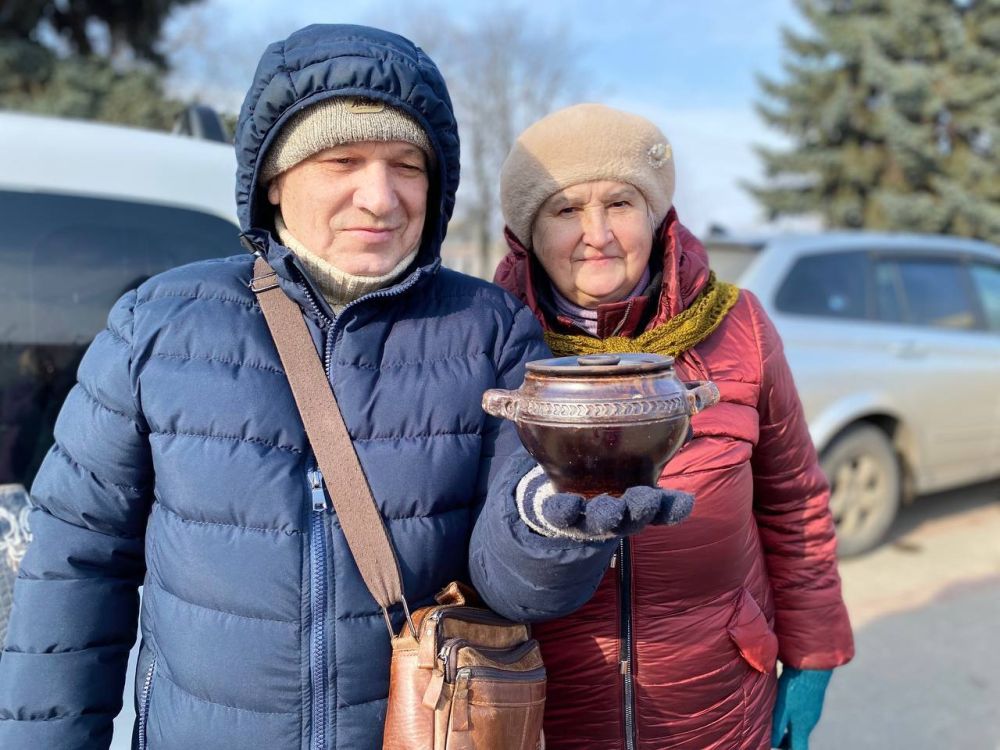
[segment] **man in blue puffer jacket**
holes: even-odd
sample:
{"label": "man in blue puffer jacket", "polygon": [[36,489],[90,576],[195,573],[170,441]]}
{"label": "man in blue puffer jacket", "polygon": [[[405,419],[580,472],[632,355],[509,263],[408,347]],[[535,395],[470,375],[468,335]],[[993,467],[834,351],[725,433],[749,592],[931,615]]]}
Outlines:
{"label": "man in blue puffer jacket", "polygon": [[[138,621],[138,587],[144,584],[133,746],[154,750],[379,748],[387,694],[390,644],[382,614],[361,579],[329,500],[264,318],[248,285],[255,256],[245,253],[162,273],[120,299],[84,359],[56,426],[56,440],[32,488],[34,538],[21,567],[0,675],[0,746],[6,750],[76,750],[108,747]],[[510,425],[484,415],[479,404],[484,389],[518,387],[527,360],[547,356],[534,316],[496,287],[441,268],[439,254],[458,184],[458,134],[447,90],[434,64],[413,44],[394,34],[353,26],[311,26],[266,49],[242,110],[237,131],[237,199],[245,247],[268,260],[285,292],[301,307],[394,545],[410,607],[424,606],[451,579],[472,581],[492,608],[509,617],[531,620],[567,614],[589,598],[613,554],[615,539],[561,541],[529,530],[516,508],[515,487],[532,466]],[[337,477],[325,477],[325,488],[337,492]]]}

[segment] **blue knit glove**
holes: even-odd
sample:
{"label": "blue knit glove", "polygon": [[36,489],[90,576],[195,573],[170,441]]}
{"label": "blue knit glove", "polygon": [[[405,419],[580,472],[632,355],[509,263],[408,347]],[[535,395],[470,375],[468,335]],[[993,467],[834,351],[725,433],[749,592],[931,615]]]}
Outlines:
{"label": "blue knit glove", "polygon": [[772,717],[772,729],[771,746],[785,750],[808,750],[808,737],[820,719],[826,690],[832,673],[832,670],[801,670],[791,667],[784,667],[778,682],[777,697]]}
{"label": "blue knit glove", "polygon": [[619,499],[608,495],[600,495],[587,501],[579,495],[570,493],[557,493],[540,467],[536,467],[519,482],[517,489],[517,505],[521,518],[531,529],[544,536],[571,538],[583,541],[597,541],[635,534],[648,525],[670,525],[682,522],[692,512],[694,497],[684,492],[642,486],[630,487]]}

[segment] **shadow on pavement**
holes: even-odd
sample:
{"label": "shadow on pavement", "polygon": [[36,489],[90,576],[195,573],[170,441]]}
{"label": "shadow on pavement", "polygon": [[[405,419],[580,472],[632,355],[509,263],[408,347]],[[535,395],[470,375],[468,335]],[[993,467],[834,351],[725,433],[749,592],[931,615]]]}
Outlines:
{"label": "shadow on pavement", "polygon": [[810,739],[811,750],[881,750],[901,748],[908,750],[939,750],[943,748],[982,750],[1000,749],[1000,681],[1000,651],[995,646],[996,623],[1000,621],[1000,575],[985,580],[958,584],[940,593],[931,603],[909,611],[894,613],[867,624],[855,632],[857,653],[855,660],[834,672],[821,721]]}
{"label": "shadow on pavement", "polygon": [[906,544],[901,540],[925,524],[955,515],[1000,503],[1000,479],[918,497],[910,504],[901,508],[899,514],[882,545],[895,545]]}

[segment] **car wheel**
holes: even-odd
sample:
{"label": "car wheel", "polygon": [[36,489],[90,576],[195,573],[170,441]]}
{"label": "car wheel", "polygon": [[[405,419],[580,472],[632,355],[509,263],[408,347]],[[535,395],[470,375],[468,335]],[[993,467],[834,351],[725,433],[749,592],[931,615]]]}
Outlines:
{"label": "car wheel", "polygon": [[862,424],[852,427],[839,436],[824,454],[820,463],[831,485],[830,508],[836,527],[838,542],[838,555],[848,557],[870,550],[880,542],[892,524],[900,505],[901,487],[900,465],[892,445],[886,433],[873,425]]}

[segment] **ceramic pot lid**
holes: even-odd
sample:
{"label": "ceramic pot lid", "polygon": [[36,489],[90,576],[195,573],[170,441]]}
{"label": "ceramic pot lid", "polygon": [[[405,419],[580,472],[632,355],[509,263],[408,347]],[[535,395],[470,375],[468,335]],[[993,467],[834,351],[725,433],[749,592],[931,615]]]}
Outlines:
{"label": "ceramic pot lid", "polygon": [[621,354],[598,354],[552,358],[528,362],[525,367],[530,373],[555,376],[609,376],[618,377],[626,375],[647,374],[670,371],[674,362],[673,357],[647,353],[623,353]]}

